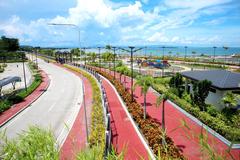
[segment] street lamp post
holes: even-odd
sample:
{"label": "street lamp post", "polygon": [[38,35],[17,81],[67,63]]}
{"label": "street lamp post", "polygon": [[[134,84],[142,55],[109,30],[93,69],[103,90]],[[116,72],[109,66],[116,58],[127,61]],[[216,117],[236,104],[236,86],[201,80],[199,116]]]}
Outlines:
{"label": "street lamp post", "polygon": [[112,47],[114,52],[114,57],[113,55],[114,61],[114,81],[116,77],[115,73],[116,71],[116,67],[115,63],[116,59],[115,60],[116,56],[116,52],[117,48],[116,47]]}
{"label": "street lamp post", "polygon": [[22,56],[23,69],[24,79],[25,91],[27,91],[26,77],[25,68],[25,63],[24,65],[25,58],[24,60],[25,56],[24,58],[24,53],[23,51]]}
{"label": "street lamp post", "polygon": [[213,62],[215,62],[215,51],[217,47],[215,46],[212,48],[214,49]]}
{"label": "street lamp post", "polygon": [[184,58],[186,61],[187,53],[187,48],[189,47],[185,46],[184,49],[185,47],[185,58]]}
{"label": "street lamp post", "polygon": [[131,56],[131,99],[132,103],[134,98],[133,97],[133,53],[134,53],[144,48],[135,49],[134,51],[134,48],[136,47],[130,46],[129,45],[130,50],[125,50],[127,49],[119,48],[125,51],[130,52]]}
{"label": "street lamp post", "polygon": [[81,56],[81,41],[80,37],[81,39],[80,32],[80,27],[74,24],[62,23],[48,23],[48,25],[61,26],[71,26],[77,28],[78,32],[78,40],[79,44],[80,54]]}
{"label": "street lamp post", "polygon": [[101,47],[98,47],[99,53],[99,62],[100,72],[101,70]]}
{"label": "street lamp post", "polygon": [[164,46],[162,46],[163,52],[163,61],[164,59],[164,51],[166,47]]}

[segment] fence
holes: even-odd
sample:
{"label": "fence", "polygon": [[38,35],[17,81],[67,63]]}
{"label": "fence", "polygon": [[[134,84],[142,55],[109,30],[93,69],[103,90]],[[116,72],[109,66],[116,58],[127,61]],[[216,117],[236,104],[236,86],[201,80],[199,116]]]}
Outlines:
{"label": "fence", "polygon": [[111,151],[112,146],[111,145],[112,138],[111,125],[111,115],[109,111],[109,104],[107,99],[106,92],[102,84],[101,76],[96,72],[88,67],[81,64],[76,64],[74,63],[73,65],[79,68],[83,69],[94,76],[96,79],[98,81],[101,92],[102,104],[104,112],[104,117],[106,130],[105,135],[105,147],[104,156],[105,160],[106,158]]}

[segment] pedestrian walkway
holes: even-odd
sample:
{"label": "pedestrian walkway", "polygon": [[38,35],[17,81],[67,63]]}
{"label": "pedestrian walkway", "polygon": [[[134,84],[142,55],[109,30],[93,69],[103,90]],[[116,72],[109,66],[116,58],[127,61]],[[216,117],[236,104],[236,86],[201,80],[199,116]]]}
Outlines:
{"label": "pedestrian walkway", "polygon": [[[72,127],[71,127],[68,135],[60,150],[60,159],[63,160],[71,160],[76,159],[76,155],[83,149],[86,147],[87,142],[86,137],[87,137],[86,132],[84,112],[83,102],[82,104],[78,104],[82,106],[81,107],[76,118]],[[88,124],[88,128],[90,128],[91,121],[91,117],[92,101],[93,100],[92,93],[92,87],[90,82],[87,78],[82,76],[81,74],[70,69],[65,68],[61,65],[57,64],[56,65],[65,69],[73,73],[82,79],[85,91],[84,93],[86,98],[85,99],[86,109]]]}
{"label": "pedestrian walkway", "polygon": [[[165,123],[167,130],[167,135],[173,139],[175,145],[181,150],[183,154],[187,159],[196,160],[207,158],[201,152],[201,148],[199,144],[199,138],[202,128],[202,127],[197,124],[177,109],[171,104],[168,101],[165,105]],[[162,114],[161,116],[161,104],[159,108],[156,107],[156,103],[157,95],[150,89],[147,94],[147,113],[153,118],[161,125]],[[229,154],[225,153],[229,148],[227,145],[205,130],[204,129],[204,133],[208,135],[208,142],[216,153],[219,155],[226,155],[227,159],[231,159]],[[134,96],[138,103],[143,105],[144,101],[142,94],[141,96],[141,91],[140,87],[136,87],[136,89],[134,92]],[[231,153],[234,158],[240,160],[240,149],[231,149]],[[131,78],[126,76],[126,81],[125,85],[130,93],[131,82]],[[190,130],[185,127],[179,128],[182,124],[183,121],[185,121],[190,129]],[[116,77],[118,80],[121,74],[116,73]],[[106,70],[108,73],[110,71]],[[113,76],[113,71],[111,73]]]}
{"label": "pedestrian walkway", "polygon": [[45,91],[48,87],[50,83],[50,80],[46,73],[42,70],[40,70],[40,73],[42,77],[42,83],[28,96],[21,102],[12,106],[11,107],[11,108],[7,110],[0,114],[0,126],[3,126],[5,124],[14,117],[29,106],[41,96]]}
{"label": "pedestrian walkway", "polygon": [[111,115],[111,126],[113,139],[112,137],[112,143],[118,154],[119,153],[125,150],[125,158],[123,159],[130,160],[136,160],[141,159],[140,156],[144,159],[148,159],[148,154],[146,149],[140,139],[140,138],[135,130],[133,125],[129,119],[116,93],[113,88],[108,81],[103,78],[102,80],[103,86],[105,89],[107,97],[109,104],[109,111]]}

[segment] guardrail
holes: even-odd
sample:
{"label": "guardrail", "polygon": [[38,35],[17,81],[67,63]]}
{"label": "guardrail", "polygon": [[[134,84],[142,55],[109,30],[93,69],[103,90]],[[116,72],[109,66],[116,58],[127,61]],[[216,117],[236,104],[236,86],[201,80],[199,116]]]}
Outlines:
{"label": "guardrail", "polygon": [[94,76],[96,79],[98,81],[101,92],[102,104],[104,112],[104,117],[106,130],[105,135],[105,144],[104,159],[106,159],[108,155],[111,151],[112,146],[111,145],[112,139],[111,122],[111,115],[109,111],[109,104],[107,98],[106,92],[102,84],[102,81],[100,75],[95,71],[88,67],[81,64],[78,64],[74,63],[71,65],[75,65],[73,66],[83,69]]}

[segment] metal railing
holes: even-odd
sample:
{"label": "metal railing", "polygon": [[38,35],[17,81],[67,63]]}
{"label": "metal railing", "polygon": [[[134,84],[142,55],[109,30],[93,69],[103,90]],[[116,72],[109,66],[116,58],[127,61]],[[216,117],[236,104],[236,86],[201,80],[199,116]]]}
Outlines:
{"label": "metal railing", "polygon": [[111,115],[109,111],[109,104],[107,98],[106,92],[103,86],[102,82],[101,77],[97,72],[90,68],[82,64],[78,64],[74,63],[71,65],[75,65],[73,66],[83,69],[94,76],[96,79],[98,81],[101,92],[102,106],[103,106],[104,116],[106,130],[105,135],[105,145],[104,158],[106,159],[109,154],[111,151],[112,146],[111,145],[112,139],[111,122]]}

